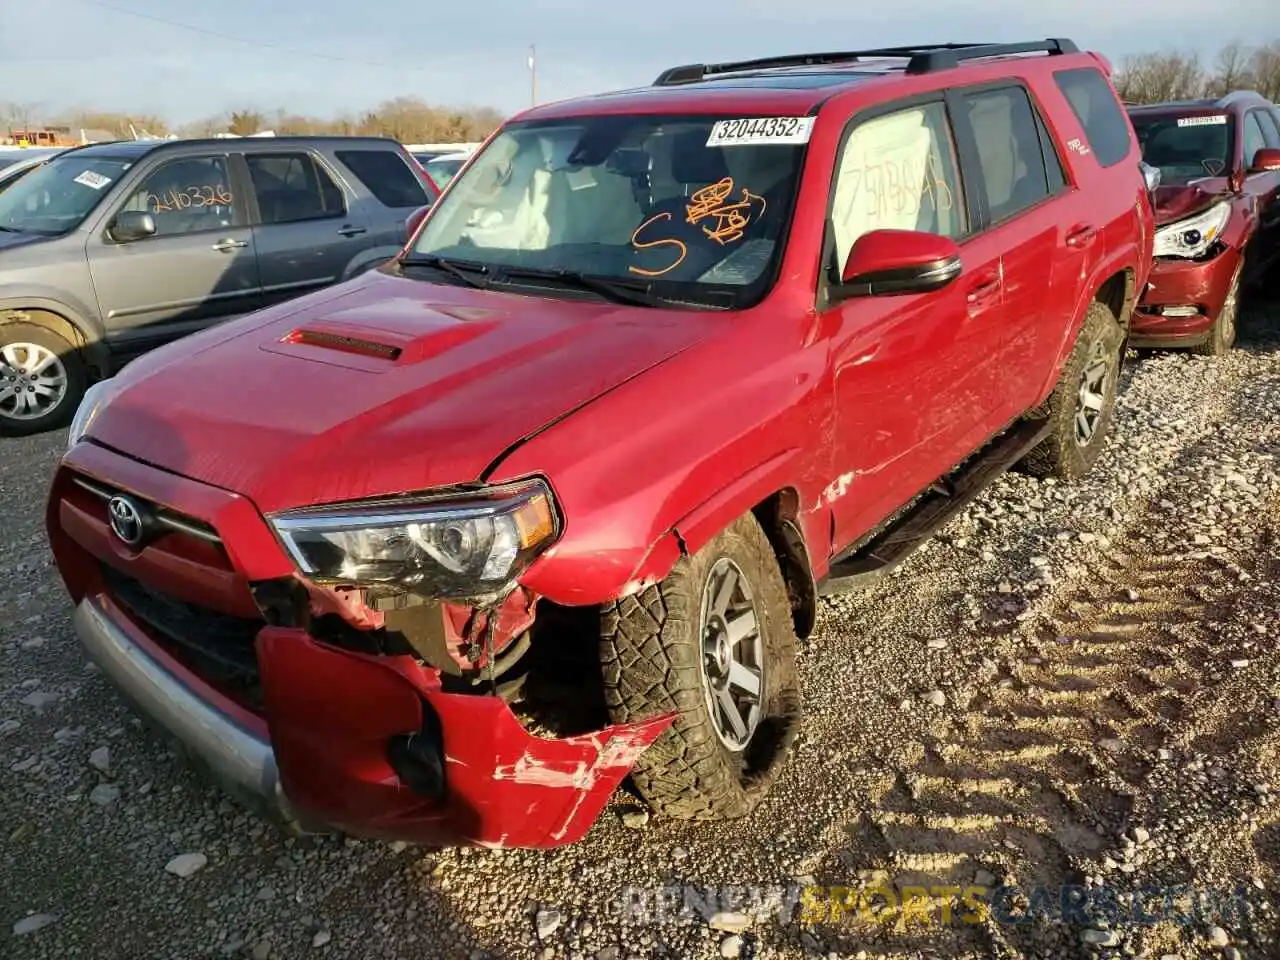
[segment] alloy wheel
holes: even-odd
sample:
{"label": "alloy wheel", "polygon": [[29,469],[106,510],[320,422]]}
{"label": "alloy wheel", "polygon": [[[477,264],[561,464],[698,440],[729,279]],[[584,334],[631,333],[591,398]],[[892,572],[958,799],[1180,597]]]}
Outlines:
{"label": "alloy wheel", "polygon": [[1111,370],[1110,360],[1104,342],[1100,339],[1093,344],[1084,367],[1079,384],[1075,409],[1075,442],[1080,447],[1087,447],[1095,436],[1103,414]]}
{"label": "alloy wheel", "polygon": [[740,751],[746,747],[760,722],[765,675],[764,642],[756,602],[750,583],[739,566],[731,559],[722,556],[712,567],[703,589],[699,623],[701,642],[701,674],[707,705],[718,737],[729,750]]}
{"label": "alloy wheel", "polygon": [[68,377],[64,364],[55,352],[41,345],[25,342],[13,342],[0,347],[0,417],[23,421],[38,419],[48,414],[62,403],[67,393]]}

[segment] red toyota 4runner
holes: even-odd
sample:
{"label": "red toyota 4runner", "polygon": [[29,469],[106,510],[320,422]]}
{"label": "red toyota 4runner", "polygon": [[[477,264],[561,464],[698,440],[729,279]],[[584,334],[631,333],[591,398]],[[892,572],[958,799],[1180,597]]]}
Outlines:
{"label": "red toyota 4runner", "polygon": [[1016,45],[900,48],[672,68],[647,88],[542,106],[511,120],[468,162],[391,265],[158,350],[94,387],[78,414],[49,499],[48,528],[81,639],[108,676],[231,788],[301,825],[419,841],[546,847],[582,838],[626,774],[656,811],[680,818],[733,818],[750,812],[780,773],[800,719],[795,638],[812,630],[819,594],[853,587],[893,565],[1007,466],[1072,479],[1088,470],[1106,441],[1128,321],[1151,264],[1152,218],[1135,139],[1100,58],[1053,39]]}
{"label": "red toyota 4runner", "polygon": [[1222,355],[1235,343],[1240,292],[1263,280],[1268,270],[1280,262],[1280,115],[1273,104],[1254,91],[1238,91],[1220,99],[1167,103],[1129,109],[1145,162],[1161,172],[1154,196],[1156,221],[1155,266],[1134,317],[1131,342],[1134,347],[1188,347],[1201,354]]}

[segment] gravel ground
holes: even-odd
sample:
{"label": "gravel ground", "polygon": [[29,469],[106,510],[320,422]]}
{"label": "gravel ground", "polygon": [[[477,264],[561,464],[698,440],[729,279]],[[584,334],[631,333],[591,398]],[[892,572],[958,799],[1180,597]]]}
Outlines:
{"label": "gravel ground", "polygon": [[[1275,594],[1280,569],[1280,304],[1247,308],[1243,347],[1222,361],[1162,353],[1131,364],[1112,443],[1093,475],[1069,488],[1010,474],[875,590],[826,603],[801,658],[808,710],[797,752],[773,795],[751,819],[710,828],[646,818],[624,791],[582,844],[551,852],[422,849],[333,838],[287,839],[202,782],[133,717],[81,655],[43,535],[42,499],[64,435],[5,442],[0,484],[0,573],[6,586],[0,617],[0,955],[16,958],[369,957],[939,957],[1036,956],[1267,957],[1280,955],[1274,890],[1280,888],[1280,662]],[[1010,887],[991,910],[964,910],[965,889]],[[826,896],[795,900],[811,884],[835,895],[847,910],[833,917]],[[1056,916],[1061,903],[1086,903],[1087,911]]]}

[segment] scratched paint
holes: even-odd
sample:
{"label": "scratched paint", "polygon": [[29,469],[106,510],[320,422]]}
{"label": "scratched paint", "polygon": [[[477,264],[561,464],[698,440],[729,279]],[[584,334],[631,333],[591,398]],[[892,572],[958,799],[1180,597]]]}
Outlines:
{"label": "scratched paint", "polygon": [[822,491],[822,502],[829,506],[844,497],[848,491],[855,476],[855,472],[849,472],[840,475]]}

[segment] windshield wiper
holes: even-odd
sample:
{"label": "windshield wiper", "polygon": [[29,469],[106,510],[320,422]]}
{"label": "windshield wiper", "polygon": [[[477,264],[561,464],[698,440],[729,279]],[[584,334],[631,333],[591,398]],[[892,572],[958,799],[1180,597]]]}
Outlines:
{"label": "windshield wiper", "polygon": [[502,267],[502,279],[515,278],[548,279],[595,293],[611,301],[630,305],[655,306],[662,304],[663,300],[652,293],[652,283],[645,281],[633,282],[609,279],[564,269],[549,269],[525,267]]}
{"label": "windshield wiper", "polygon": [[487,275],[491,272],[487,265],[466,261],[456,261],[436,255],[412,255],[398,261],[401,267],[412,267],[423,266],[437,269],[470,286],[481,289],[487,289],[492,285]]}

